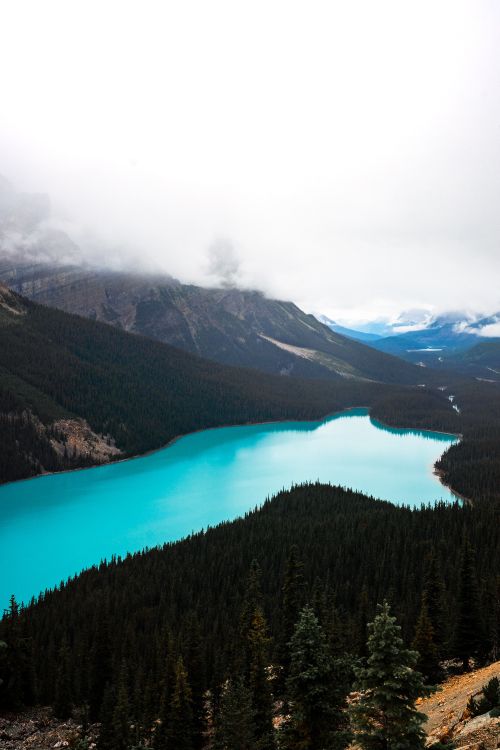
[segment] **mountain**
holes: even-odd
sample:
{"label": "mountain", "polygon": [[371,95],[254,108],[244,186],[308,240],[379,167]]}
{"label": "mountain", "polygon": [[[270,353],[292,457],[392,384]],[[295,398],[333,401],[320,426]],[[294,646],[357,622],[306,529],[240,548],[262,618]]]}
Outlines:
{"label": "mountain", "polygon": [[18,293],[36,302],[110,324],[129,332],[141,334],[181,348],[189,352],[225,364],[255,368],[270,373],[312,378],[355,378],[400,383],[419,382],[420,374],[409,366],[335,332],[290,302],[270,299],[260,292],[230,288],[209,289],[181,283],[166,274],[150,274],[102,270],[82,261],[84,254],[53,218],[48,196],[18,192],[0,175],[0,281]]}
{"label": "mountain", "polygon": [[319,321],[335,332],[352,339],[364,342],[369,343],[381,338],[379,334],[363,332],[342,326],[331,319],[324,315],[316,316]]}
{"label": "mountain", "polygon": [[103,462],[157,448],[178,435],[213,426],[279,419],[315,419],[346,406],[368,404],[388,390],[386,386],[359,380],[339,378],[335,381],[305,380],[270,375],[253,370],[231,367],[206,360],[166,344],[31,302],[0,286],[0,433],[2,448],[0,455],[0,482],[44,472]]}
{"label": "mountain", "polygon": [[467,350],[453,353],[443,356],[439,364],[442,369],[452,369],[456,372],[484,380],[500,381],[500,341],[484,340]]}
{"label": "mountain", "polygon": [[183,284],[165,275],[148,275],[91,269],[78,266],[36,262],[24,256],[4,253],[0,258],[0,281],[19,293],[39,303],[108,323],[129,332],[144,335],[225,364],[257,368],[265,372],[302,377],[335,379],[342,378],[355,378],[398,383],[417,383],[422,376],[417,370],[395,358],[332,331],[311,315],[307,315],[291,302],[269,299],[260,292],[235,289],[210,289]]}
{"label": "mountain", "polygon": [[433,366],[438,366],[442,357],[453,352],[464,351],[485,340],[481,333],[497,323],[497,316],[473,319],[463,313],[449,313],[431,319],[425,327],[376,340],[371,345],[379,350],[398,356],[415,363],[422,363]]}

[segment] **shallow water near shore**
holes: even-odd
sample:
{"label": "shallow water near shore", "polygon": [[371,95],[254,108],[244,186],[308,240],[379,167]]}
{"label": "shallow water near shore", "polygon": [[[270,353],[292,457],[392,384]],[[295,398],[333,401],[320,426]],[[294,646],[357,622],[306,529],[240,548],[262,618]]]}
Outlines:
{"label": "shallow water near shore", "polygon": [[367,409],[353,409],[317,422],[283,422],[206,430],[180,438],[171,445],[146,456],[101,467],[41,477],[0,487],[0,606],[5,607],[11,593],[22,602],[103,559],[182,538],[192,532],[244,514],[276,492],[295,483],[318,480],[348,487],[400,504],[416,505],[440,500],[451,501],[457,499],[432,472],[435,461],[458,438],[442,433],[388,428],[370,419]]}

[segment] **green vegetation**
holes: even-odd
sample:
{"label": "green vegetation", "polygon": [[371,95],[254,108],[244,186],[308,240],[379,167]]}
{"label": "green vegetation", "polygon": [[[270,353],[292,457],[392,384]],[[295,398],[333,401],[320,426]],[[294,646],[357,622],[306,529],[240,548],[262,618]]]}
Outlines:
{"label": "green vegetation", "polygon": [[[39,702],[59,704],[62,684],[74,707],[88,706],[90,717],[102,717],[104,740],[112,728],[109,717],[123,715],[122,705],[127,705],[129,723],[142,741],[155,736],[155,747],[162,748],[179,725],[179,716],[192,727],[190,748],[203,747],[208,725],[216,748],[228,748],[236,735],[241,747],[273,747],[276,738],[271,728],[272,717],[281,705],[286,717],[278,740],[290,747],[323,747],[328,726],[335,736],[327,741],[338,747],[345,731],[343,704],[356,660],[374,653],[366,645],[367,624],[376,616],[376,603],[387,599],[399,621],[404,644],[412,643],[416,631],[431,629],[442,660],[455,659],[458,666],[465,656],[481,664],[493,657],[496,640],[489,624],[498,622],[500,603],[492,594],[500,561],[500,528],[497,505],[490,503],[444,505],[414,509],[399,507],[351,491],[313,483],[281,493],[241,519],[218,526],[173,544],[98,565],[18,612],[15,604],[0,625],[0,639],[8,643],[9,661],[0,663],[0,677],[14,690],[18,704],[33,701],[33,685]],[[460,622],[464,586],[476,590],[482,641],[464,646],[456,641],[454,623]],[[11,689],[3,688],[1,702],[12,702]],[[240,716],[235,707],[239,700],[249,713]],[[294,611],[296,615],[291,638],[287,626]],[[466,533],[469,539],[465,565],[463,540]],[[406,646],[400,648],[401,659],[406,659]],[[391,633],[399,638],[387,614]],[[422,601],[427,611],[422,625]]]}
{"label": "green vegetation", "polygon": [[415,709],[415,702],[419,697],[430,695],[433,690],[425,686],[421,673],[414,669],[418,659],[418,653],[405,648],[395,617],[391,616],[388,602],[383,603],[373,623],[369,626],[368,653],[366,664],[354,670],[357,682],[355,686],[361,693],[360,698],[352,703],[351,710],[352,722],[355,730],[354,739],[363,750],[385,750],[389,748],[398,748],[398,750],[414,750],[425,747],[425,733],[422,726],[426,717]]}
{"label": "green vegetation", "polygon": [[484,685],[481,690],[481,695],[479,699],[473,696],[470,699],[467,706],[472,716],[477,716],[492,711],[497,712],[500,706],[500,682],[498,677],[493,677],[489,682]]}
{"label": "green vegetation", "polygon": [[[85,419],[96,433],[111,437],[126,457],[162,446],[177,435],[208,427],[278,419],[316,419],[350,406],[371,406],[373,417],[389,425],[440,430],[463,434],[463,442],[449,449],[437,465],[448,485],[466,497],[488,501],[500,499],[500,385],[447,378],[447,391],[433,385],[426,387],[402,386],[352,379],[329,381],[272,376],[250,370],[222,366],[141,336],[133,336],[106,325],[31,303],[4,289],[0,291],[0,437],[3,449],[0,459],[0,482],[95,463],[93,456],[54,451],[53,440],[65,445],[65,437],[53,423],[64,417]],[[447,397],[452,388],[461,413],[454,411]],[[429,383],[436,377],[425,371]]]}
{"label": "green vegetation", "polygon": [[[0,289],[0,437],[5,450],[0,460],[0,482],[40,473],[43,469],[52,471],[92,463],[92,457],[56,453],[50,441],[59,436],[52,423],[64,417],[85,419],[96,433],[111,436],[125,455],[132,455],[159,447],[178,435],[213,426],[279,419],[315,419],[349,405],[362,405],[367,397],[370,402],[385,388],[381,385],[340,380],[336,383],[285,378],[216,364],[158,342],[125,333],[112,327],[37,305]],[[8,310],[17,305],[16,313],[4,311],[2,299]]]}

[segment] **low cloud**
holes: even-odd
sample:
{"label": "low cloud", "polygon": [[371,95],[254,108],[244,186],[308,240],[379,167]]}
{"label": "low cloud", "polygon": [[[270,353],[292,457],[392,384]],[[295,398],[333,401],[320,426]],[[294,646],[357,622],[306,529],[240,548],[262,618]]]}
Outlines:
{"label": "low cloud", "polygon": [[478,335],[482,337],[489,338],[500,338],[500,322],[495,322],[497,323],[492,323],[487,325],[483,327],[478,331]]}
{"label": "low cloud", "polygon": [[209,275],[214,278],[216,283],[221,286],[227,288],[238,286],[239,274],[241,264],[231,240],[220,238],[212,243],[208,249],[207,254],[207,263]]}

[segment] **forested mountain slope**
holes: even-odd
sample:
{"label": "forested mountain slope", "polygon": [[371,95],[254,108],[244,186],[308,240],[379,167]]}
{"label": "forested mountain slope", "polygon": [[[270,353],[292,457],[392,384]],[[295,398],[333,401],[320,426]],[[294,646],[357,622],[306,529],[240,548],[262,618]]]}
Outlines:
{"label": "forested mountain slope", "polygon": [[[263,665],[286,666],[286,645],[301,608],[307,601],[313,606],[333,654],[364,655],[367,623],[373,618],[376,603],[386,598],[392,603],[407,642],[414,639],[424,591],[432,630],[427,633],[424,669],[440,670],[438,660],[453,658],[489,659],[498,647],[500,538],[497,507],[485,503],[473,508],[457,504],[413,509],[398,507],[340,488],[315,484],[284,491],[244,518],[195,535],[181,542],[98,566],[81,574],[61,589],[44,596],[20,614],[14,623],[20,644],[32,639],[30,669],[25,661],[22,686],[27,691],[34,676],[41,702],[55,703],[62,683],[68,699],[77,707],[87,701],[93,715],[101,716],[106,683],[115,686],[114,701],[123,687],[129,719],[147,737],[158,716],[164,715],[165,690],[170,701],[174,690],[173,672],[181,655],[196,701],[210,687],[212,696],[217,696],[226,678],[244,670],[247,614],[257,608],[265,631],[267,621],[271,640],[261,640]],[[14,621],[8,618],[2,624],[0,635],[9,643]],[[277,678],[268,686],[275,696],[282,695],[283,685]],[[463,617],[470,629],[461,631]]]}
{"label": "forested mountain slope", "polygon": [[98,463],[160,447],[175,436],[206,427],[278,419],[316,419],[348,406],[370,406],[373,416],[390,425],[442,430],[462,434],[464,439],[445,453],[439,466],[448,484],[467,497],[494,498],[500,495],[500,388],[498,384],[459,380],[447,372],[442,387],[401,386],[344,378],[333,381],[281,377],[217,364],[147,338],[132,335],[112,327],[32,303],[5,289],[0,292],[0,427],[3,449],[0,455],[0,481],[35,475],[41,472]]}
{"label": "forested mountain slope", "polygon": [[439,369],[447,369],[480,379],[500,382],[500,341],[484,341],[477,344],[468,350],[444,356],[439,364]]}
{"label": "forested mountain slope", "polygon": [[316,378],[360,378],[395,383],[421,383],[422,373],[410,364],[332,331],[311,315],[307,315],[291,302],[269,299],[260,292],[235,289],[209,289],[180,283],[170,277],[123,273],[36,262],[20,255],[2,253],[0,236],[0,280],[15,291],[37,302],[108,323],[127,331],[144,335],[225,364],[255,368],[271,373]]}
{"label": "forested mountain slope", "polygon": [[146,451],[164,444],[177,435],[212,426],[276,419],[315,419],[346,406],[370,404],[388,391],[389,386],[354,380],[325,381],[290,379],[214,363],[153,340],[123,332],[110,326],[35,304],[3,288],[0,292],[0,423],[3,450],[0,459],[0,480],[14,479],[48,470],[85,465]]}

